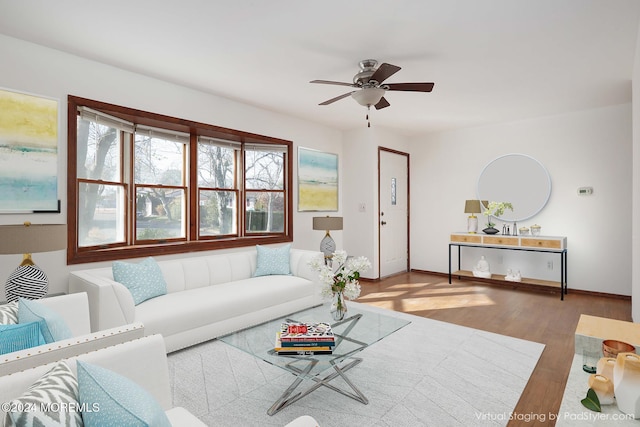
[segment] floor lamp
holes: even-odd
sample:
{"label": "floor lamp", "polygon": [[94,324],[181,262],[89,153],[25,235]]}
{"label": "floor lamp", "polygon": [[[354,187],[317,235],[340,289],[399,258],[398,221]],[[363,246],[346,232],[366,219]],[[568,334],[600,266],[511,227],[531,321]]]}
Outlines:
{"label": "floor lamp", "polygon": [[17,301],[19,297],[27,299],[36,299],[44,297],[48,291],[48,280],[44,271],[34,263],[31,257],[32,253],[53,251],[65,249],[67,241],[67,226],[63,224],[41,224],[33,225],[26,221],[23,225],[8,225],[0,226],[0,254],[16,254],[23,253],[23,261],[9,277],[6,283],[5,292],[7,302]]}
{"label": "floor lamp", "polygon": [[313,230],[325,230],[326,233],[320,244],[320,251],[324,253],[325,261],[331,258],[336,249],[336,244],[330,234],[331,230],[343,230],[343,217],[333,217],[327,216],[325,217],[313,217]]}

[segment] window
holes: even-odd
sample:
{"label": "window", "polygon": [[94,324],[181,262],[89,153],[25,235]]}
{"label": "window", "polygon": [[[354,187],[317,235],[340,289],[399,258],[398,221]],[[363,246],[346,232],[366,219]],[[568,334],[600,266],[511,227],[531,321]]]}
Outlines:
{"label": "window", "polygon": [[135,190],[135,241],[139,243],[161,239],[165,241],[169,239],[185,239],[187,231],[186,224],[186,196],[187,190],[185,172],[186,157],[189,140],[189,134],[168,133],[162,130],[137,126],[135,132],[133,158],[133,163]]}
{"label": "window", "polygon": [[254,233],[283,232],[285,221],[284,212],[285,206],[284,167],[286,147],[248,145],[245,150],[245,200],[246,210],[245,231],[248,235]]}
{"label": "window", "polygon": [[238,230],[238,206],[237,165],[242,144],[203,137],[199,137],[198,142],[198,196],[199,218],[199,237],[237,236]]}
{"label": "window", "polygon": [[69,96],[68,181],[68,223],[70,235],[67,260],[69,264],[293,241],[292,228],[291,158],[292,142],[248,133]]}

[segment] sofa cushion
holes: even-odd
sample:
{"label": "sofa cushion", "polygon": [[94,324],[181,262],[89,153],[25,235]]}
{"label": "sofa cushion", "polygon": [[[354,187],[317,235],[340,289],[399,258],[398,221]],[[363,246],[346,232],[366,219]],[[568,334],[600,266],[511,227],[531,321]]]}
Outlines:
{"label": "sofa cushion", "polygon": [[291,274],[290,265],[290,250],[291,244],[284,245],[286,246],[274,248],[258,245],[256,246],[257,252],[257,265],[254,277],[269,275],[286,275]]}
{"label": "sofa cushion", "polygon": [[311,296],[318,292],[316,286],[309,280],[295,276],[283,276],[264,276],[184,291],[163,296],[148,301],[136,307],[136,321],[144,323],[147,334],[159,333],[168,336],[260,310],[267,307],[280,305],[284,302]]}
{"label": "sofa cushion", "polygon": [[144,301],[167,293],[167,286],[160,268],[154,259],[150,257],[136,264],[119,261],[114,261],[112,265],[114,280],[122,284],[128,288],[132,295],[134,300],[134,304],[137,305]]}
{"label": "sofa cushion", "polygon": [[[60,361],[49,371],[34,383],[24,394],[8,403],[8,408],[23,408],[23,411],[8,411],[5,420],[5,425],[28,426],[84,426],[80,410],[65,410],[61,408],[78,408],[78,383],[73,373],[64,361]],[[40,411],[49,404],[55,404],[48,407],[53,411]]]}
{"label": "sofa cushion", "polygon": [[47,343],[58,341],[70,338],[73,336],[69,328],[60,314],[48,307],[36,301],[19,298],[18,317],[20,323],[39,322],[42,335]]}
{"label": "sofa cushion", "polygon": [[45,344],[47,344],[41,332],[40,322],[35,321],[27,323],[6,325],[0,325],[0,354],[5,354],[30,348]]}
{"label": "sofa cushion", "polygon": [[100,411],[83,412],[83,418],[86,426],[145,426],[172,427],[164,411],[158,402],[140,386],[129,379],[108,369],[82,361],[77,360],[77,366],[79,401],[84,407],[91,408],[95,403],[99,405]]}
{"label": "sofa cushion", "polygon": [[18,324],[18,303],[19,302],[15,301],[7,304],[0,305],[0,325],[14,324]]}

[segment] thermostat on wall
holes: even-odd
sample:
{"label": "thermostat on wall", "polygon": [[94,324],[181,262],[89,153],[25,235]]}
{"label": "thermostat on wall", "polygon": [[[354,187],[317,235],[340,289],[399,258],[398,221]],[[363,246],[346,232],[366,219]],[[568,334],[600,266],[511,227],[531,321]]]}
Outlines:
{"label": "thermostat on wall", "polygon": [[578,195],[592,195],[593,193],[593,188],[591,187],[579,187],[577,191]]}

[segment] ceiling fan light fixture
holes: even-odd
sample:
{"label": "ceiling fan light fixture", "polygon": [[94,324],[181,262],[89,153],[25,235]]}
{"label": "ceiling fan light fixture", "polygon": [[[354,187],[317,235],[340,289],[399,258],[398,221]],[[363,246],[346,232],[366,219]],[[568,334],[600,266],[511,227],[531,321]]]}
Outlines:
{"label": "ceiling fan light fixture", "polygon": [[385,93],[385,89],[375,88],[364,88],[360,90],[353,92],[351,95],[360,105],[365,106],[370,106],[375,105],[381,100]]}

